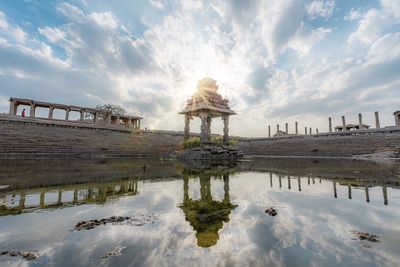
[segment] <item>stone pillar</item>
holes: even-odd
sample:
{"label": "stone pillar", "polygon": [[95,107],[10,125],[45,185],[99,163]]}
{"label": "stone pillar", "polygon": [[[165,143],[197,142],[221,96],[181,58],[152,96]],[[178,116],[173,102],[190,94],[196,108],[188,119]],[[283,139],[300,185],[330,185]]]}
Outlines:
{"label": "stone pillar", "polygon": [[49,107],[48,119],[53,119],[54,107],[52,106]]}
{"label": "stone pillar", "polygon": [[345,116],[342,116],[342,121],[343,131],[344,131],[348,130],[346,128]]}
{"label": "stone pillar", "polygon": [[312,128],[310,126],[309,131],[309,135],[312,135]]}
{"label": "stone pillar", "polygon": [[106,124],[111,124],[111,113],[110,113],[106,115]]}
{"label": "stone pillar", "polygon": [[316,130],[316,134],[319,134],[319,131],[317,127]]}
{"label": "stone pillar", "polygon": [[199,115],[199,116],[201,120],[200,137],[200,141],[203,142],[207,141],[207,115],[203,113]]}
{"label": "stone pillar", "polygon": [[329,122],[329,132],[332,132],[332,121],[331,117],[328,118]]}
{"label": "stone pillar", "polygon": [[382,188],[383,191],[384,205],[388,205],[388,200],[387,189],[386,185],[383,185]]}
{"label": "stone pillar", "polygon": [[400,112],[396,112],[393,114],[395,117],[395,126],[400,126]]}
{"label": "stone pillar", "polygon": [[279,133],[279,124],[277,124],[277,133]]}
{"label": "stone pillar", "polygon": [[301,187],[301,179],[299,175],[297,179],[298,179],[298,190],[301,191],[302,190]]}
{"label": "stone pillar", "polygon": [[285,129],[287,135],[288,133],[288,123],[285,123]]}
{"label": "stone pillar", "polygon": [[351,199],[352,199],[351,185],[348,185],[348,198]]}
{"label": "stone pillar", "polygon": [[9,114],[12,115],[16,115],[15,101],[10,99],[10,103]]}
{"label": "stone pillar", "polygon": [[334,193],[334,197],[337,198],[337,189],[336,182],[333,182]]}
{"label": "stone pillar", "polygon": [[98,112],[96,112],[92,115],[94,115],[94,123],[98,123],[98,121],[99,117],[98,119],[99,115]]}
{"label": "stone pillar", "polygon": [[229,130],[228,126],[229,122],[229,116],[224,116],[222,117],[224,125],[223,132],[224,133],[223,138],[223,142],[228,142],[229,140]]}
{"label": "stone pillar", "polygon": [[65,120],[68,121],[69,119],[69,115],[70,109],[67,108],[65,111],[66,111]]}
{"label": "stone pillar", "polygon": [[305,135],[307,135],[307,127],[305,127]]}
{"label": "stone pillar", "polygon": [[271,172],[269,173],[270,179],[270,186],[272,189],[273,186],[272,173]]}
{"label": "stone pillar", "polygon": [[230,203],[229,188],[229,173],[225,173],[227,174],[223,174],[224,190],[224,203]]}
{"label": "stone pillar", "polygon": [[190,131],[190,116],[186,114],[185,117],[184,135],[184,139],[186,140],[189,139]]}
{"label": "stone pillar", "polygon": [[295,133],[297,136],[298,132],[298,122],[295,122]]}
{"label": "stone pillar", "polygon": [[358,114],[359,124],[359,130],[362,130],[363,129],[362,124],[362,114],[360,113]]}
{"label": "stone pillar", "polygon": [[30,117],[33,118],[35,117],[35,109],[36,107],[34,103],[31,103],[30,108]]}
{"label": "stone pillar", "polygon": [[291,190],[291,179],[289,175],[288,178],[288,189]]}
{"label": "stone pillar", "polygon": [[366,198],[366,202],[370,202],[369,195],[369,190],[368,185],[365,185],[365,192]]}
{"label": "stone pillar", "polygon": [[80,121],[84,121],[85,117],[84,119],[84,114],[85,112],[82,108],[80,111]]}
{"label": "stone pillar", "polygon": [[272,126],[268,125],[268,136],[270,139],[271,135],[271,127]]}
{"label": "stone pillar", "polygon": [[379,129],[380,128],[379,115],[378,111],[375,112],[375,116],[376,128]]}
{"label": "stone pillar", "polygon": [[207,140],[211,140],[211,124],[212,118],[211,116],[207,116]]}
{"label": "stone pillar", "polygon": [[138,121],[138,130],[140,130],[140,118]]}

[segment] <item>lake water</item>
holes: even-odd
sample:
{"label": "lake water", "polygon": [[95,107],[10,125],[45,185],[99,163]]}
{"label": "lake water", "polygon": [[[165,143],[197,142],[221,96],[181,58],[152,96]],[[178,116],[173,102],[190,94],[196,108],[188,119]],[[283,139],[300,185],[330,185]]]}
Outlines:
{"label": "lake water", "polygon": [[[260,159],[241,163],[235,166],[187,166],[170,161],[120,160],[76,160],[0,161],[0,251],[23,250],[36,251],[40,257],[29,262],[21,257],[0,256],[0,266],[244,266],[400,266],[400,168],[398,163],[380,163],[340,160]],[[109,223],[89,229],[73,230],[79,221],[108,218],[112,216],[125,216],[130,218],[120,223]],[[379,236],[379,242],[360,241],[352,231],[365,231]],[[277,216],[269,216],[264,210],[272,206],[277,212]],[[104,257],[107,253],[114,250],[117,254]]]}

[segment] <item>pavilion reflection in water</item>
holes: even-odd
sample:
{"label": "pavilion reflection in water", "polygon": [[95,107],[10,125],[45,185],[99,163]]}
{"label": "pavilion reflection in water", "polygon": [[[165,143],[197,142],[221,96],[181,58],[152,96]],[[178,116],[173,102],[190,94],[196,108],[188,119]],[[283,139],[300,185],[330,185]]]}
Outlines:
{"label": "pavilion reflection in water", "polygon": [[0,216],[20,214],[34,211],[40,209],[53,209],[85,204],[97,204],[101,205],[110,202],[119,197],[137,195],[137,179],[126,179],[101,183],[79,184],[60,186],[56,188],[52,187],[48,188],[35,188],[20,190],[16,190],[9,192],[0,192]]}
{"label": "pavilion reflection in water", "polygon": [[[322,180],[327,181],[332,183],[333,193],[334,198],[338,198],[338,187],[347,187],[347,195],[348,199],[352,199],[352,189],[365,190],[365,198],[366,202],[370,202],[369,189],[373,187],[381,187],[382,191],[383,201],[384,205],[388,205],[388,187],[399,189],[400,187],[400,182],[392,180],[379,180],[357,179],[331,179],[310,177],[306,177],[296,176],[277,174],[279,188],[282,188],[282,182],[287,180],[287,186],[290,191],[292,188],[292,183],[294,179],[297,184],[298,191],[302,191],[302,181],[307,178],[307,186],[316,185],[316,180],[320,183],[322,183]],[[270,185],[271,189],[274,185],[273,178],[273,173],[269,171]]]}
{"label": "pavilion reflection in water", "polygon": [[225,173],[218,175],[212,175],[216,178],[222,178],[224,185],[224,197],[221,201],[213,200],[211,192],[211,175],[204,173],[197,174],[200,182],[200,199],[196,200],[189,197],[189,180],[190,174],[184,172],[183,179],[183,204],[179,207],[183,210],[186,219],[196,232],[197,244],[202,247],[209,247],[215,245],[219,238],[218,231],[223,228],[223,223],[229,222],[229,216],[232,210],[238,206],[231,204],[229,193],[229,173]]}

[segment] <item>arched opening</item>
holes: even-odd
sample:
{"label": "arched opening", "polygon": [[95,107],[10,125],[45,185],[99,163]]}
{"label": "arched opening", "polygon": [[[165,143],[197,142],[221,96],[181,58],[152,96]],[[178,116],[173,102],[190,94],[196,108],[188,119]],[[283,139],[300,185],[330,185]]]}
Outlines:
{"label": "arched opening", "polygon": [[45,107],[36,107],[35,112],[35,117],[40,118],[48,118],[49,110],[49,108]]}
{"label": "arched opening", "polygon": [[53,112],[53,119],[61,120],[65,120],[66,112],[65,110],[61,109],[59,109],[55,108]]}
{"label": "arched opening", "polygon": [[16,115],[21,116],[22,116],[22,113],[24,109],[25,111],[25,117],[30,117],[30,106],[26,105],[18,105],[17,110],[17,111]]}
{"label": "arched opening", "polygon": [[69,112],[69,116],[68,120],[71,121],[80,121],[80,112],[76,111],[71,111]]}

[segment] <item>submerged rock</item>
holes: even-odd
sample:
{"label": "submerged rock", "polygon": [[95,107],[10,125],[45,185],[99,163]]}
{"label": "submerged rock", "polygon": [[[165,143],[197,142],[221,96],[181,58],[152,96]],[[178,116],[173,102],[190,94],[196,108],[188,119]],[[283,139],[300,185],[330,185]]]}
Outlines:
{"label": "submerged rock", "polygon": [[31,260],[37,259],[39,256],[39,254],[38,253],[34,251],[20,250],[12,250],[10,251],[3,251],[2,250],[1,255],[8,255],[12,257],[15,257],[20,256],[26,260],[30,261]]}
{"label": "submerged rock", "polygon": [[278,214],[276,210],[272,207],[268,208],[265,210],[265,214],[266,213],[271,216],[276,216]]}
{"label": "submerged rock", "polygon": [[120,225],[125,224],[133,226],[141,226],[147,223],[154,223],[155,219],[154,213],[150,215],[141,215],[136,217],[120,216],[112,216],[108,218],[101,219],[99,220],[95,219],[87,221],[81,221],[79,222],[75,225],[74,230],[80,231],[81,230],[87,230],[92,229],[98,226],[103,225],[110,223],[114,225]]}
{"label": "submerged rock", "polygon": [[108,252],[100,258],[103,259],[105,259],[109,257],[114,257],[123,255],[121,253],[124,248],[127,248],[122,246],[118,246],[116,247],[112,250]]}
{"label": "submerged rock", "polygon": [[379,238],[381,238],[377,235],[366,232],[352,231],[352,232],[358,239],[362,241],[379,242]]}

